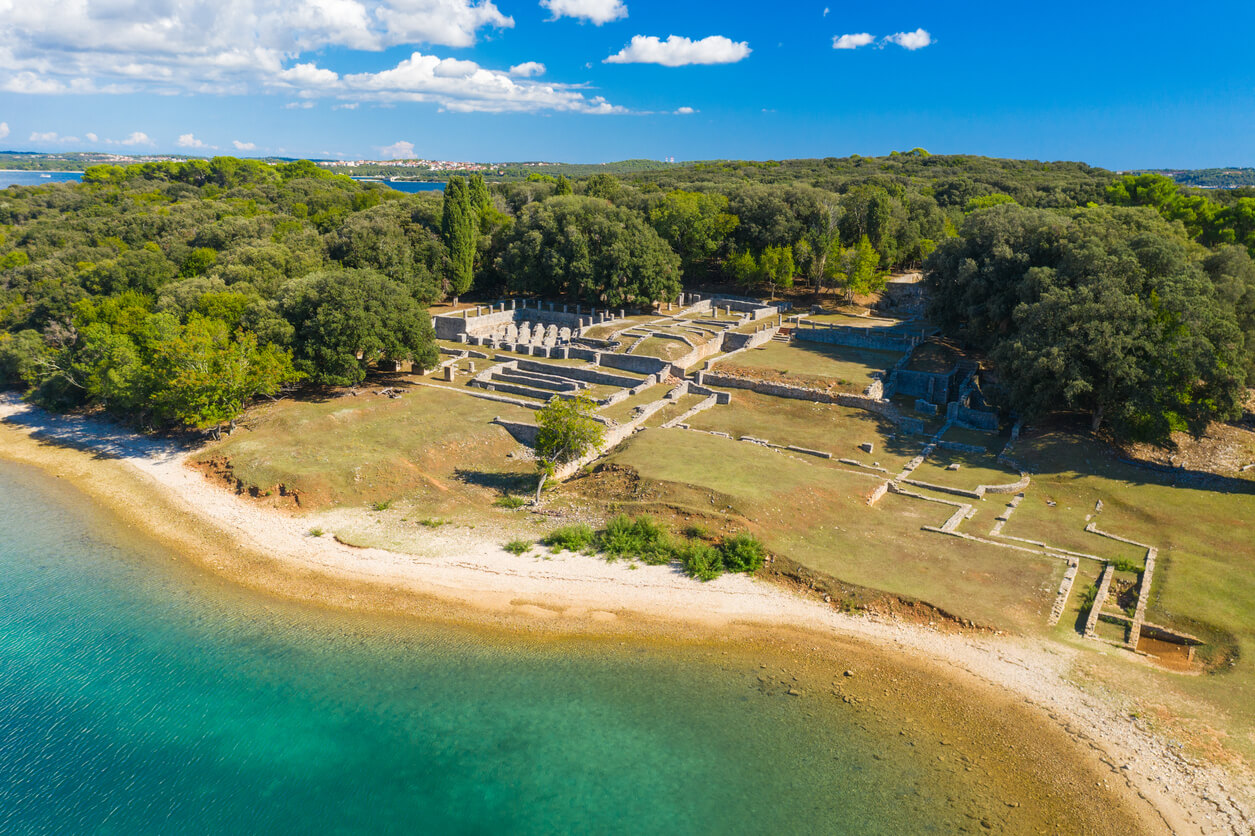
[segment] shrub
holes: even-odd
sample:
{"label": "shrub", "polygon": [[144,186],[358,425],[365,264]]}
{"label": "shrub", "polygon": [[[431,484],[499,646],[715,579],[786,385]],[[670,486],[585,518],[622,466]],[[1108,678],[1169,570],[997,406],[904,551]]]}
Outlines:
{"label": "shrub", "polygon": [[383,501],[375,502],[372,507],[374,511],[384,511],[389,509],[392,504],[392,500],[387,500]]}
{"label": "shrub", "polygon": [[321,537],[325,533],[323,529],[315,527],[309,530],[309,535],[313,537]]}
{"label": "shrub", "polygon": [[449,523],[449,520],[438,518],[427,518],[419,521],[419,524],[425,527],[431,528],[435,528]]}
{"label": "shrub", "polygon": [[683,532],[685,536],[691,539],[708,539],[710,536],[710,532],[706,527],[696,524],[691,524],[685,528]]}
{"label": "shrub", "polygon": [[554,552],[564,551],[581,551],[592,546],[595,539],[595,534],[592,528],[585,524],[580,523],[562,527],[555,530],[540,541]]}
{"label": "shrub", "polygon": [[712,580],[720,576],[723,571],[723,561],[719,550],[703,542],[698,541],[684,544],[677,549],[678,555],[682,565],[688,575],[704,582]]}
{"label": "shrub", "polygon": [[668,563],[674,558],[675,549],[667,530],[645,514],[634,519],[619,514],[608,522],[606,528],[598,537],[598,548],[612,560],[622,558],[635,558],[652,565],[660,565]]}
{"label": "shrub", "polygon": [[531,550],[533,543],[527,541],[515,539],[505,544],[503,548],[508,552],[515,555],[522,555]]}
{"label": "shrub", "polygon": [[760,568],[763,564],[766,552],[764,545],[750,534],[743,532],[725,539],[719,546],[719,550],[724,568],[728,571],[735,572],[753,572]]}
{"label": "shrub", "polygon": [[516,509],[525,505],[527,501],[521,497],[511,495],[507,495],[498,498],[494,503],[495,506],[510,509]]}

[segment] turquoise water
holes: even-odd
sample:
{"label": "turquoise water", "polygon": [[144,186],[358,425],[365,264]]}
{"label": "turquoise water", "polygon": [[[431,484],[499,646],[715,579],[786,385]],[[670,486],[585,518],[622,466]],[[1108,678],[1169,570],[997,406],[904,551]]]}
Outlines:
{"label": "turquoise water", "polygon": [[758,666],[708,650],[655,650],[612,644],[529,644],[411,622],[330,613],[255,595],[193,570],[160,549],[140,543],[121,523],[95,512],[72,490],[33,471],[0,462],[0,832],[6,833],[669,833],[860,833],[949,832],[941,814],[945,792],[915,762],[875,760],[876,739],[832,709],[815,714],[815,703],[758,687]]}

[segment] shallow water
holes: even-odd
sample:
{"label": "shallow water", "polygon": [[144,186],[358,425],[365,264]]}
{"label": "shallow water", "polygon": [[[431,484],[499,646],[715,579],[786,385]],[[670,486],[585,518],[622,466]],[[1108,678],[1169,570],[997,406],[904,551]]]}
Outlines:
{"label": "shallow water", "polygon": [[707,648],[663,647],[604,641],[523,641],[406,621],[325,611],[250,593],[197,571],[96,510],[64,483],[0,461],[0,833],[274,833],[425,832],[910,833],[951,832],[977,808],[958,776],[937,766],[934,755],[836,706],[832,695],[792,697],[779,687],[763,687],[758,660]]}

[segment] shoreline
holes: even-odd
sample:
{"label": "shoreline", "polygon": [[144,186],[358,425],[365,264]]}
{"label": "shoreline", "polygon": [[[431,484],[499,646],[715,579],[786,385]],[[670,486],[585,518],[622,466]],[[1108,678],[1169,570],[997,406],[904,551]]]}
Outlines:
{"label": "shoreline", "polygon": [[433,532],[431,554],[415,555],[344,545],[328,537],[311,537],[301,517],[257,506],[215,485],[184,463],[190,451],[170,442],[141,437],[93,418],[55,416],[30,407],[11,395],[0,396],[0,457],[65,478],[122,519],[200,567],[235,584],[309,604],[418,617],[436,622],[539,637],[627,637],[687,642],[783,643],[794,649],[849,643],[932,670],[979,694],[989,691],[1067,736],[1094,769],[1110,778],[1131,809],[1150,806],[1160,830],[1199,833],[1250,832],[1251,820],[1232,777],[1216,766],[1192,764],[1169,744],[1144,731],[1114,705],[1086,692],[1067,679],[1078,650],[1056,643],[1017,637],[945,633],[922,626],[846,614],[762,580],[737,574],[702,585],[669,567],[628,566],[568,553],[548,559],[513,556],[482,536]]}

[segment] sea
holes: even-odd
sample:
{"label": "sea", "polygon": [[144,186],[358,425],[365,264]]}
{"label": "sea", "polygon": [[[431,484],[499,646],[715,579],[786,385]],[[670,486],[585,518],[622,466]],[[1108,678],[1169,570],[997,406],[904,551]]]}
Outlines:
{"label": "sea", "polygon": [[[82,172],[49,172],[2,170],[0,174],[0,189],[15,185],[29,186],[63,182],[81,182]],[[396,190],[408,193],[414,193],[426,191],[443,191],[445,184],[441,182],[396,181],[373,178],[353,178],[363,182],[379,182]]]}
{"label": "sea", "polygon": [[762,687],[760,665],[719,651],[602,640],[539,640],[317,608],[253,592],[201,571],[103,511],[67,483],[22,465],[0,461],[0,833],[195,834],[431,833],[474,834],[948,833],[967,823],[962,789],[927,756],[901,743],[896,731],[855,722],[830,694],[808,698]]}

